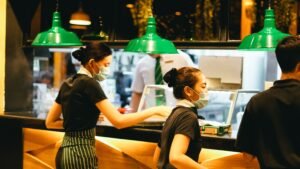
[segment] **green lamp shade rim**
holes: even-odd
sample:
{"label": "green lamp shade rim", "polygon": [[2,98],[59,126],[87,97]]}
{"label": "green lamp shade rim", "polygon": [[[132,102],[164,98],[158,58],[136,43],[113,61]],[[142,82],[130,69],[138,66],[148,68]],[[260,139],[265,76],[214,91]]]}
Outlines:
{"label": "green lamp shade rim", "polygon": [[125,48],[125,51],[130,52],[137,52],[151,54],[177,54],[178,52],[176,48],[172,42],[165,39],[161,39],[157,40],[158,39],[153,40],[138,38],[131,40]]}
{"label": "green lamp shade rim", "polygon": [[124,50],[127,52],[135,52],[151,54],[177,54],[178,52],[173,42],[166,39],[161,38],[156,32],[156,24],[155,20],[153,16],[150,16],[148,19],[146,31],[145,35],[139,38],[134,39],[130,41]]}
{"label": "green lamp shade rim", "polygon": [[271,51],[275,49],[280,40],[281,40],[285,37],[290,35],[286,33],[284,33],[276,29],[275,24],[275,18],[273,9],[266,9],[266,13],[264,21],[264,27],[261,31],[249,35],[244,38],[238,48],[240,50],[260,51]]}
{"label": "green lamp shade rim", "polygon": [[51,47],[59,47],[78,46],[83,46],[82,42],[80,40],[75,33],[67,31],[60,26],[60,17],[59,12],[55,11],[53,15],[52,26],[48,31],[46,31],[39,33],[33,41],[32,44],[32,46]]}
{"label": "green lamp shade rim", "polygon": [[32,43],[32,46],[57,46],[55,47],[64,46],[82,46],[82,44],[79,38],[72,32],[65,31],[64,29],[60,28],[51,28],[50,30],[43,32],[39,33]]}
{"label": "green lamp shade rim", "polygon": [[290,35],[288,34],[283,33],[271,34],[255,33],[245,37],[241,43],[238,48],[242,50],[274,50],[276,47],[279,41],[283,39],[285,37]]}

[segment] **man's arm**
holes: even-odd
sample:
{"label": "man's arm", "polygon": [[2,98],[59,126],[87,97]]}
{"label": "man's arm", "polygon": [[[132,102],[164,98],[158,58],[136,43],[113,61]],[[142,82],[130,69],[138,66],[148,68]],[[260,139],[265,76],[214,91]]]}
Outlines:
{"label": "man's arm", "polygon": [[143,66],[142,61],[144,58],[138,62],[134,73],[134,77],[132,82],[132,86],[131,87],[132,91],[130,104],[131,110],[132,108],[131,112],[136,112],[138,108],[144,87],[145,87],[145,82],[144,84],[145,79],[143,78],[142,73],[141,67]]}
{"label": "man's arm", "polygon": [[245,152],[241,152],[243,153],[243,157],[246,161],[250,161],[255,159],[256,157],[251,154]]}
{"label": "man's arm", "polygon": [[142,95],[142,93],[135,92],[133,91],[131,96],[131,100],[130,104],[131,110],[132,108],[131,112],[136,112],[138,108]]}
{"label": "man's arm", "polygon": [[260,166],[257,158],[255,158],[257,157],[253,155],[245,152],[242,152],[244,161],[249,165],[247,166],[253,166],[254,163],[255,167],[253,168],[260,168]]}

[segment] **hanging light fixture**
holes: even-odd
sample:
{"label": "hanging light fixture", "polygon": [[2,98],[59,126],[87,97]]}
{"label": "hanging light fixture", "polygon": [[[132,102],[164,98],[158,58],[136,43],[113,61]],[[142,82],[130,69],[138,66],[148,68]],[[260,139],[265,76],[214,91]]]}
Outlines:
{"label": "hanging light fixture", "polygon": [[245,50],[274,50],[280,40],[287,36],[289,36],[289,34],[284,33],[276,29],[275,18],[274,11],[271,7],[271,1],[269,1],[269,7],[265,11],[264,26],[262,30],[256,33],[254,33],[245,37],[242,41],[238,48],[238,49]]}
{"label": "hanging light fixture", "polygon": [[71,28],[78,29],[86,29],[86,26],[91,25],[91,23],[89,15],[87,14],[83,11],[81,1],[79,5],[79,10],[72,14],[69,22],[71,24]]}
{"label": "hanging light fixture", "polygon": [[146,32],[142,37],[131,40],[125,48],[125,51],[132,52],[140,52],[150,54],[174,54],[178,53],[176,48],[174,44],[170,41],[162,38],[156,33],[156,24],[155,20],[153,16],[150,16],[147,23]]}
{"label": "hanging light fixture", "polygon": [[145,35],[139,38],[134,39],[129,41],[128,45],[125,47],[125,51],[130,52],[138,52],[150,54],[174,54],[178,53],[176,48],[174,44],[170,41],[166,39],[161,38],[157,33],[156,30],[156,23],[155,19],[152,14],[152,10],[150,7],[150,15],[147,22],[146,31]]}
{"label": "hanging light fixture", "polygon": [[108,35],[104,30],[103,20],[101,16],[99,16],[99,29],[100,29],[99,33],[91,32],[92,33],[85,34],[81,36],[81,40],[85,41],[86,40],[102,40],[106,41],[109,40],[109,36]]}
{"label": "hanging light fixture", "polygon": [[58,11],[58,0],[56,3],[56,11],[53,13],[52,26],[48,31],[45,31],[38,34],[35,38],[32,43],[32,46],[52,47],[60,47],[77,46],[81,46],[83,45],[80,40],[75,33],[67,31],[63,28],[61,26],[61,21],[60,14]]}

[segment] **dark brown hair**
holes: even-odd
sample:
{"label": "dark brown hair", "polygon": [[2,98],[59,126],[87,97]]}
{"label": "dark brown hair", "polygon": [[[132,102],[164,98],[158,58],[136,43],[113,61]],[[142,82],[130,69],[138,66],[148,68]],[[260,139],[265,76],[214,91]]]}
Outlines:
{"label": "dark brown hair", "polygon": [[300,37],[298,36],[289,36],[287,37],[286,37],[282,40],[279,43],[276,48],[276,52],[275,50],[277,60],[280,67],[283,73],[286,73],[291,72],[295,70],[297,64],[300,63]]}
{"label": "dark brown hair", "polygon": [[175,98],[178,99],[185,99],[184,93],[183,90],[185,86],[190,86],[188,87],[194,88],[194,87],[197,82],[198,78],[196,77],[196,73],[200,73],[202,72],[198,69],[191,67],[183,67],[179,69],[178,70],[174,68],[173,68],[165,74],[163,78],[166,83],[167,83],[169,87],[173,87],[173,93]]}
{"label": "dark brown hair", "polygon": [[96,62],[102,60],[106,57],[112,54],[112,52],[111,50],[106,44],[98,42],[91,42],[86,45],[86,48],[81,47],[81,48],[73,52],[72,51],[72,56],[81,62],[82,65],[85,65],[90,59],[94,59]]}

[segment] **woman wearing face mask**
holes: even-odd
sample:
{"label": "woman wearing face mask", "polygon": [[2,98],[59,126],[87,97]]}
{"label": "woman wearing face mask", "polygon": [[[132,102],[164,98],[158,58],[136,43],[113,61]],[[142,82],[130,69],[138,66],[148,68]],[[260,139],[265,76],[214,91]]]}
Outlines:
{"label": "woman wearing face mask", "polygon": [[[95,151],[95,128],[100,112],[105,115],[110,122],[117,128],[122,128],[130,126],[142,121],[147,118],[153,115],[166,115],[169,110],[167,107],[156,107],[142,111],[143,112],[121,115],[108,100],[98,82],[104,80],[107,75],[107,71],[112,59],[112,53],[109,47],[102,43],[91,43],[86,46],[86,48],[81,48],[73,52],[72,55],[81,62],[81,67],[77,74],[69,78],[62,84],[55,102],[49,112],[46,121],[46,127],[54,129],[64,129],[65,133],[62,144],[56,156],[56,168],[59,169],[65,168],[72,169],[94,169],[98,168],[98,162]],[[60,118],[61,114],[63,115],[63,119]]]}
{"label": "woman wearing face mask", "polygon": [[173,93],[178,103],[166,121],[163,128],[160,141],[154,155],[154,163],[157,164],[158,169],[167,169],[180,168],[195,169],[206,168],[197,163],[201,147],[201,141],[200,128],[197,116],[197,109],[202,108],[208,103],[207,86],[205,77],[202,72],[198,69],[190,67],[184,67],[177,70],[173,68],[165,74],[164,79],[167,83],[169,87],[173,87]]}

